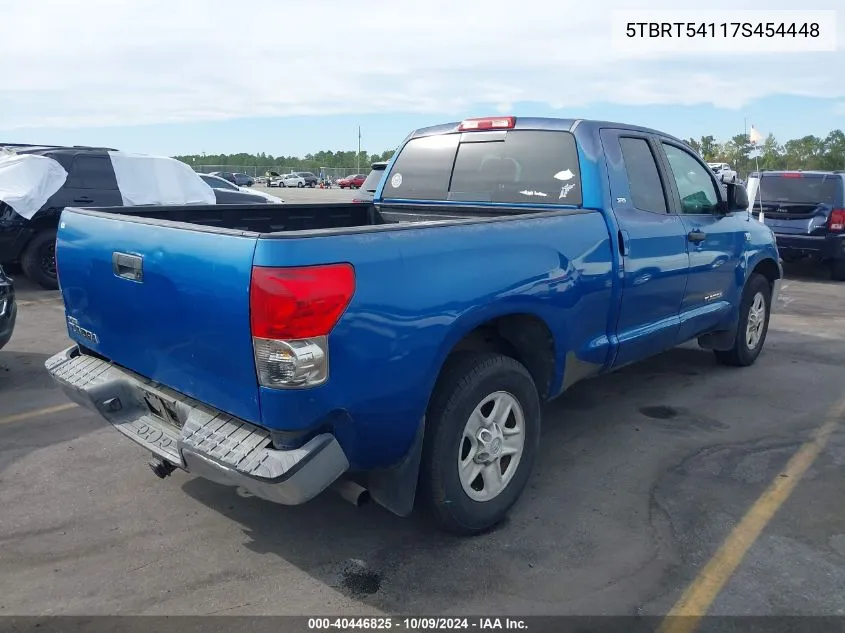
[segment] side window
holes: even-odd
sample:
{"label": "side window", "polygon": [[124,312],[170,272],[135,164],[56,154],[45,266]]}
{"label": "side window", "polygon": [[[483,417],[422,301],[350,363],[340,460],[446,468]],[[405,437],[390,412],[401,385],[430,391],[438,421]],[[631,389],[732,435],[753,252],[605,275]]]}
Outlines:
{"label": "side window", "polygon": [[685,214],[711,214],[717,209],[720,198],[710,174],[692,155],[678,147],[664,142],[662,145],[666,154],[681,200],[681,212]]}
{"label": "side window", "polygon": [[74,186],[84,189],[105,190],[116,190],[117,186],[116,179],[110,159],[103,156],[77,156],[73,164],[73,180]]}
{"label": "side window", "polygon": [[619,139],[624,163],[627,174],[632,202],[637,209],[654,212],[667,213],[668,209],[664,191],[655,159],[648,142],[641,138],[623,137]]}

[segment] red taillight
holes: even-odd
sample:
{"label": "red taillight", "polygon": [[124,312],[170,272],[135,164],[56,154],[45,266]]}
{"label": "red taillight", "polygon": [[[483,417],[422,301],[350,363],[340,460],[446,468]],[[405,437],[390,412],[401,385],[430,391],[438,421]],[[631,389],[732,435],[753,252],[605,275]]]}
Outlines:
{"label": "red taillight", "polygon": [[845,209],[835,209],[831,211],[828,222],[828,227],[831,232],[841,232],[845,231]]}
{"label": "red taillight", "polygon": [[511,116],[507,117],[493,117],[473,118],[464,120],[459,126],[458,131],[488,130],[495,129],[512,129],[515,125],[516,117]]}
{"label": "red taillight", "polygon": [[251,329],[253,337],[281,340],[305,339],[328,335],[346,308],[354,293],[355,287],[355,269],[349,264],[334,264],[330,265],[292,268],[253,267],[250,290]]}
{"label": "red taillight", "polygon": [[803,174],[799,173],[783,173],[782,172],[781,177],[786,178],[799,178],[803,177]]}

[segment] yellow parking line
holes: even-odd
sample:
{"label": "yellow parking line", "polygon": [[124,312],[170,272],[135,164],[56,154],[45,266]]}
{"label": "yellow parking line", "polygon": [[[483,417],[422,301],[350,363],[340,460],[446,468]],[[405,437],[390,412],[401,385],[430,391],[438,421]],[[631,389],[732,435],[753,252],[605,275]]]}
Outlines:
{"label": "yellow parking line", "polygon": [[79,406],[73,402],[60,405],[54,406],[26,412],[5,417],[0,418],[0,425],[13,423],[29,419],[43,416],[68,410]]}
{"label": "yellow parking line", "polygon": [[750,509],[669,612],[658,629],[658,633],[691,633],[697,629],[700,619],[705,615],[720,592],[742,561],[750,548],[776,513],[789,497],[798,483],[822,451],[845,414],[845,397],[829,411],[824,422],[814,432],[811,438],[800,447],[784,468]]}

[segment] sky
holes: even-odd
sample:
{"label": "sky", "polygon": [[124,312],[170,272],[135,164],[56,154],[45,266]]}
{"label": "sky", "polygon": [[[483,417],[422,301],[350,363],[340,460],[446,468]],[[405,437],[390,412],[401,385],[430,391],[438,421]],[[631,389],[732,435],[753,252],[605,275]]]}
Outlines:
{"label": "sky", "polygon": [[[714,11],[707,19],[731,21],[739,10],[763,10],[759,19],[769,20],[776,9],[795,9],[796,3],[777,0],[746,2],[671,2],[511,0],[421,0],[415,3],[373,0],[358,4],[335,0],[294,4],[281,0],[240,4],[225,0],[2,0],[4,60],[0,67],[0,142],[102,145],[133,152],[170,155],[243,152],[301,156],[321,150],[356,150],[360,125],[362,149],[374,154],[396,147],[412,129],[474,116],[505,115],[595,118],[649,126],[683,138],[712,134],[723,141],[752,125],[783,140],[845,128],[845,8],[838,14],[836,51],[744,52],[736,41],[730,51],[700,51],[681,43],[666,51],[624,51],[615,44],[613,12],[622,9],[645,20],[646,9],[702,9]],[[818,0],[810,9],[836,9],[841,0]]]}

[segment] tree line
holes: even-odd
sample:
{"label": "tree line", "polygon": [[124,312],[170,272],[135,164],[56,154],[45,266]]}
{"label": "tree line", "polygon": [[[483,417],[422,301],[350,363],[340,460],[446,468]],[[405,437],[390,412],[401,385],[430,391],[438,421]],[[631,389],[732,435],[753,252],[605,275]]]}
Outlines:
{"label": "tree line", "polygon": [[[723,142],[719,142],[711,135],[686,139],[687,144],[698,152],[706,162],[726,162],[743,175],[756,169],[758,164],[760,169],[819,170],[830,170],[845,169],[845,133],[841,130],[833,130],[824,138],[810,135],[780,143],[771,133],[759,146],[752,145],[748,134],[737,135]],[[275,156],[263,153],[211,154],[177,156],[174,157],[195,167],[225,165],[235,167],[255,167],[269,169],[283,167],[288,170],[318,172],[320,168],[333,168],[352,169],[359,165],[364,172],[372,163],[389,160],[394,150],[388,150],[379,154],[351,151],[322,151],[301,157],[293,156]]]}
{"label": "tree line", "polygon": [[752,145],[748,134],[737,135],[722,143],[717,142],[713,135],[703,136],[699,139],[690,138],[685,141],[708,162],[726,162],[739,172],[745,174],[756,169],[777,170],[821,170],[826,171],[845,170],[845,133],[841,130],[833,130],[824,138],[810,135],[780,143],[772,134],[756,146]]}
{"label": "tree line", "polygon": [[363,151],[359,154],[355,151],[322,151],[311,154],[307,154],[303,157],[266,154],[262,153],[258,154],[241,153],[235,154],[211,154],[175,156],[173,157],[194,167],[227,165],[233,168],[242,167],[257,167],[266,170],[282,167],[290,171],[306,171],[318,173],[321,168],[330,168],[353,169],[359,164],[362,171],[368,172],[372,163],[389,160],[395,150],[389,150],[378,154],[370,154]]}

